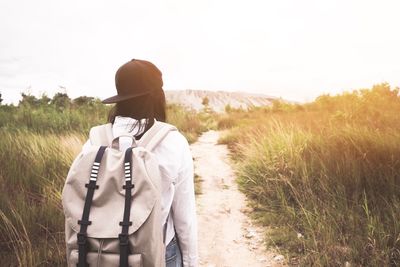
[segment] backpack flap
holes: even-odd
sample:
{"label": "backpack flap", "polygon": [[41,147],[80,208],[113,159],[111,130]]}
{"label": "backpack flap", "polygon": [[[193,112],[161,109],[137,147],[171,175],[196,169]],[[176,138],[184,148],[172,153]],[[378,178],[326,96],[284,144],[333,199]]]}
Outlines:
{"label": "backpack flap", "polygon": [[[105,152],[100,167],[97,180],[97,184],[99,188],[95,190],[89,217],[91,223],[87,229],[87,233],[88,237],[99,238],[116,238],[122,229],[119,223],[123,218],[125,194],[123,187],[125,183],[124,172],[123,168],[124,162],[124,152],[109,148]],[[150,153],[141,147],[133,148],[132,163],[132,181],[135,186],[132,192],[132,203],[130,217],[132,224],[129,228],[129,235],[138,230],[152,212],[157,202],[161,202],[160,196],[161,188],[158,168],[152,168],[149,166],[156,166],[155,158],[150,155]],[[93,146],[88,152],[82,153],[76,158],[70,169],[62,194],[62,200],[66,221],[75,232],[79,232],[80,225],[77,223],[81,218],[85,200],[87,189],[85,185],[89,180],[88,174],[90,174],[91,168],[99,146]]]}

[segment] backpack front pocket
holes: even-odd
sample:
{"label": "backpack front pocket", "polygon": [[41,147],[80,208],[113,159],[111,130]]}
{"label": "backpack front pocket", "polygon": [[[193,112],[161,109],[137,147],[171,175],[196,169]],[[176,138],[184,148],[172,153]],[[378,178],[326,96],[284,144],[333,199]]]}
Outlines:
{"label": "backpack front pocket", "polygon": [[[87,254],[86,261],[90,267],[119,267],[119,254],[109,253],[104,253],[104,252],[100,254],[96,252],[88,252]],[[128,262],[130,267],[143,267],[142,258],[142,254],[132,254],[128,256]],[[72,250],[69,258],[69,262],[68,267],[76,267],[78,262],[78,250]]]}

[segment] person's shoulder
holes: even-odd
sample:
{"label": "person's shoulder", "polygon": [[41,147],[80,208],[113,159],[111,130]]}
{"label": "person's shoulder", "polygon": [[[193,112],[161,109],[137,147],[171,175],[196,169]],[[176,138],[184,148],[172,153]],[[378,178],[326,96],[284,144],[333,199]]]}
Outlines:
{"label": "person's shoulder", "polygon": [[157,147],[158,148],[162,150],[172,150],[175,152],[177,152],[189,146],[186,138],[177,128],[177,127],[171,124],[163,122],[156,122],[164,125],[164,127],[168,127],[170,128],[168,132],[163,139],[159,144]]}
{"label": "person's shoulder", "polygon": [[186,138],[178,129],[173,129],[175,130],[170,130],[161,143],[165,144],[169,144],[173,146],[188,146],[188,142]]}

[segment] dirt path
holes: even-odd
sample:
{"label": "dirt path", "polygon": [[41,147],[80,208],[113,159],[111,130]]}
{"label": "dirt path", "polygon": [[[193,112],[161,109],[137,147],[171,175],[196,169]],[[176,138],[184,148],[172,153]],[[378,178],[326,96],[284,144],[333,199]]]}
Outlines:
{"label": "dirt path", "polygon": [[263,229],[252,225],[248,216],[243,213],[247,210],[245,197],[238,191],[233,170],[229,164],[228,153],[228,148],[224,145],[216,145],[219,137],[219,132],[214,131],[210,131],[203,134],[196,143],[191,145],[193,156],[195,160],[195,173],[202,178],[202,193],[197,198],[197,207],[199,230],[199,244],[200,266],[211,267],[243,267],[250,266],[254,267],[263,266],[282,266],[282,256],[270,251],[264,250],[263,235]]}

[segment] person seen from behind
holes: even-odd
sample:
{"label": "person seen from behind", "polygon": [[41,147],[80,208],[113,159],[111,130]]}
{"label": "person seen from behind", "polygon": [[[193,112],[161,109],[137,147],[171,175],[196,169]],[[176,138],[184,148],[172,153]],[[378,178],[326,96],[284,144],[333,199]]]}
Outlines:
{"label": "person seen from behind", "polygon": [[[197,225],[195,205],[193,162],[189,146],[185,137],[178,131],[170,131],[167,135],[152,151],[157,159],[162,180],[162,210],[161,227],[166,223],[165,241],[166,247],[166,253],[165,258],[167,267],[193,267],[198,265],[197,236]],[[166,122],[166,101],[163,89],[162,73],[153,63],[144,60],[133,59],[120,67],[116,73],[115,81],[118,94],[102,101],[106,104],[115,104],[109,115],[109,121],[112,125],[113,136],[119,136],[119,150],[124,151],[133,144],[131,136],[138,140],[151,128],[155,121]],[[82,149],[90,145],[89,140]]]}

